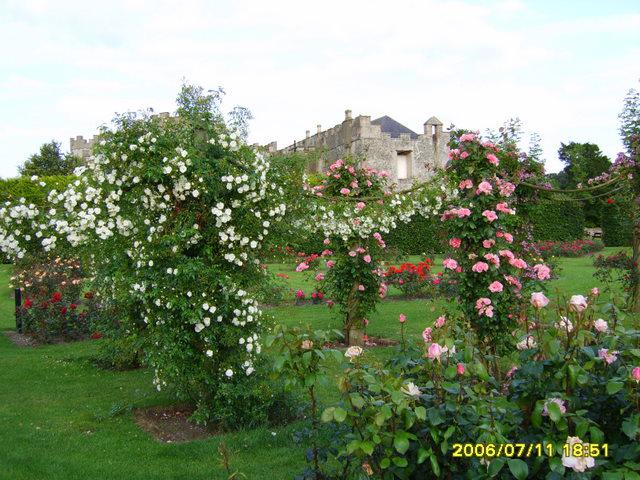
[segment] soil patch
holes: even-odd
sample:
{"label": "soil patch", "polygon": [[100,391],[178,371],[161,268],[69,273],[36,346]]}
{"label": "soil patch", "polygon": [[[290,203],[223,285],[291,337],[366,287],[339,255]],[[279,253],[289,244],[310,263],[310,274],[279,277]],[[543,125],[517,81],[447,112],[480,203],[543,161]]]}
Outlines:
{"label": "soil patch", "polygon": [[6,331],[5,333],[11,342],[20,347],[35,347],[41,344],[29,336],[19,333],[16,331]]}
{"label": "soil patch", "polygon": [[158,406],[154,407],[142,408],[134,410],[134,417],[137,424],[144,430],[150,433],[156,440],[168,443],[185,442],[207,438],[217,433],[212,429],[194,424],[188,420],[193,413],[193,408],[186,406]]}
{"label": "soil patch", "polygon": [[[365,343],[364,347],[368,348],[393,346],[399,344],[399,342],[395,340],[381,337],[368,337],[368,339]],[[325,343],[324,348],[340,349],[345,349],[349,347],[348,345],[343,342],[335,341],[337,342],[331,342]]]}

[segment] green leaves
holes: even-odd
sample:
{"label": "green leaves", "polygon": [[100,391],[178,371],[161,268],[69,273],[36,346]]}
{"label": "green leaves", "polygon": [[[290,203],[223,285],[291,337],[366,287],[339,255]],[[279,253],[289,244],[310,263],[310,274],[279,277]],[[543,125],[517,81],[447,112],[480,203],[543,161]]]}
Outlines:
{"label": "green leaves", "polygon": [[529,471],[527,463],[522,460],[518,459],[508,458],[507,463],[508,467],[513,476],[518,480],[523,480],[527,478]]}
{"label": "green leaves", "polygon": [[407,432],[403,431],[397,431],[394,437],[394,446],[397,452],[403,454],[409,449],[410,444],[409,440],[410,436]]}
{"label": "green leaves", "polygon": [[550,401],[546,403],[548,414],[551,420],[555,423],[559,422],[562,418],[562,414],[559,405],[555,402]]}
{"label": "green leaves", "polygon": [[609,395],[612,395],[618,392],[622,389],[624,385],[623,382],[617,381],[613,379],[607,382],[606,386],[606,390]]}

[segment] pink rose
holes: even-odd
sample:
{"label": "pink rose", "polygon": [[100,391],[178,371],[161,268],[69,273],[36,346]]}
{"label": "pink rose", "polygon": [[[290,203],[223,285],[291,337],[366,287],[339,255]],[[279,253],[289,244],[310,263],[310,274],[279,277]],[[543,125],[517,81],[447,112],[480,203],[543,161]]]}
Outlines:
{"label": "pink rose", "polygon": [[350,194],[350,190],[347,188],[342,188],[340,191],[341,194],[346,196]]}
{"label": "pink rose", "polygon": [[505,182],[500,184],[499,188],[501,196],[510,197],[515,190],[515,185],[509,182]]}
{"label": "pink rose", "polygon": [[597,319],[594,323],[594,327],[598,332],[603,333],[608,331],[608,325],[606,321],[602,319]]}
{"label": "pink rose", "polygon": [[478,186],[476,193],[477,195],[484,194],[490,194],[492,191],[492,186],[489,182],[485,181],[482,181]]}
{"label": "pink rose", "polygon": [[325,249],[321,254],[321,256],[330,256],[334,253],[331,250],[327,249]]}
{"label": "pink rose", "polygon": [[511,378],[513,375],[518,369],[518,367],[516,366],[512,366],[508,372],[506,373],[506,377],[509,378]]}
{"label": "pink rose", "polygon": [[499,161],[497,157],[493,154],[489,153],[491,154],[487,154],[486,157],[489,162],[490,163],[497,166],[498,164],[499,166]]}
{"label": "pink rose", "polygon": [[355,257],[357,256],[357,252],[355,251],[351,251],[347,254],[351,257]]}
{"label": "pink rose", "polygon": [[445,325],[446,317],[443,315],[437,318],[435,322],[435,326],[436,328],[440,328]]}
{"label": "pink rose", "polygon": [[632,379],[636,381],[636,383],[640,383],[640,367],[634,367],[632,370],[631,375]]}
{"label": "pink rose", "polygon": [[507,203],[503,202],[496,204],[496,210],[503,213],[508,214],[515,214],[515,210],[509,208]]}
{"label": "pink rose", "polygon": [[477,273],[481,273],[486,271],[489,269],[489,265],[487,263],[483,262],[479,261],[481,262],[476,262],[472,267],[472,271]]}
{"label": "pink rose", "polygon": [[570,298],[569,305],[569,309],[575,312],[580,313],[584,311],[587,307],[588,302],[587,298],[581,295],[574,295]]}
{"label": "pink rose", "polygon": [[495,240],[491,239],[484,239],[482,243],[484,248],[488,249],[495,245]]}
{"label": "pink rose", "polygon": [[508,243],[510,244],[513,243],[514,237],[510,233],[506,233],[506,231],[503,235],[504,240]]}
{"label": "pink rose", "polygon": [[465,372],[465,367],[463,363],[458,363],[456,369],[457,374],[459,375],[463,375]]}
{"label": "pink rose", "polygon": [[499,250],[499,255],[505,257],[509,259],[514,259],[515,257],[513,253],[509,250]]}
{"label": "pink rose", "polygon": [[498,256],[492,253],[488,253],[484,255],[484,258],[491,263],[496,266],[499,266],[500,264],[500,260]]}
{"label": "pink rose", "polygon": [[597,297],[600,293],[599,288],[595,287],[591,289],[591,294],[592,296]]}
{"label": "pink rose", "polygon": [[365,204],[364,202],[359,202],[356,204],[356,208],[359,210],[360,210],[364,209],[366,205]]}
{"label": "pink rose", "polygon": [[543,264],[537,264],[533,266],[533,269],[537,276],[539,280],[545,280],[550,278],[550,273],[551,271],[549,267]]}
{"label": "pink rose", "polygon": [[482,214],[490,223],[498,219],[498,217],[494,210],[484,210]]}
{"label": "pink rose", "polygon": [[323,281],[325,277],[326,276],[322,273],[318,273],[315,277],[315,280],[318,281]]}
{"label": "pink rose", "polygon": [[364,255],[363,260],[367,263],[371,263],[372,259],[371,256],[367,254],[368,255]]}
{"label": "pink rose", "polygon": [[296,268],[296,272],[301,272],[309,268],[309,265],[305,262],[301,262]]}
{"label": "pink rose", "polygon": [[443,351],[442,347],[437,343],[433,342],[435,343],[430,344],[428,348],[428,352],[427,354],[428,358],[432,360],[437,359],[435,360],[440,360],[440,356],[442,355]]}
{"label": "pink rose", "polygon": [[443,264],[446,269],[447,268],[451,270],[455,270],[458,266],[458,264],[456,260],[449,258],[448,258],[443,261]]}
{"label": "pink rose", "polygon": [[386,295],[388,288],[387,284],[385,283],[381,283],[379,287],[379,291],[378,293],[380,298],[384,298]]}
{"label": "pink rose", "polygon": [[365,286],[361,284],[358,286],[358,290],[361,291],[365,291]]}
{"label": "pink rose", "polygon": [[465,179],[459,183],[459,189],[463,190],[465,189],[469,189],[473,188],[473,183],[471,179]]}
{"label": "pink rose", "polygon": [[461,209],[457,209],[456,213],[459,218],[463,218],[471,215],[471,210],[467,208],[459,208]]}
{"label": "pink rose", "polygon": [[460,154],[460,158],[462,159],[466,159],[469,155],[470,154],[466,151],[464,151]]}
{"label": "pink rose", "polygon": [[471,142],[475,140],[476,136],[474,133],[466,133],[460,136],[460,142]]}
{"label": "pink rose", "polygon": [[324,245],[326,245],[330,244],[330,240],[329,238],[325,238],[323,242]]}
{"label": "pink rose", "polygon": [[326,262],[327,267],[329,268],[333,268],[335,264],[336,263],[332,260],[330,260]]}
{"label": "pink rose", "polygon": [[560,410],[561,414],[565,414],[566,412],[566,408],[564,404],[564,401],[558,398],[551,398],[545,402],[542,413],[543,416],[548,416],[548,406],[550,403],[554,403],[558,405]]}
{"label": "pink rose", "polygon": [[430,327],[428,327],[424,329],[422,333],[422,337],[425,343],[430,343],[431,341],[431,336],[432,328]]}
{"label": "pink rose", "polygon": [[357,253],[362,254],[366,252],[366,251],[367,250],[362,247],[358,247],[356,250]]}
{"label": "pink rose", "polygon": [[523,269],[527,268],[527,266],[526,262],[522,259],[517,258],[513,258],[509,260],[510,265],[514,267],[519,269]]}
{"label": "pink rose", "polygon": [[461,240],[460,238],[454,237],[449,240],[449,244],[451,247],[456,249],[460,247],[461,245]]}
{"label": "pink rose", "polygon": [[498,281],[494,281],[488,287],[490,291],[494,293],[498,293],[503,291],[503,284]]}
{"label": "pink rose", "polygon": [[401,313],[399,316],[399,321],[401,324],[406,322],[406,318],[405,314]]}
{"label": "pink rose", "polygon": [[534,292],[531,296],[530,302],[536,309],[540,309],[544,307],[549,304],[549,299],[545,296],[543,292]]}
{"label": "pink rose", "polygon": [[610,351],[607,349],[602,349],[598,350],[598,357],[602,359],[609,365],[613,363],[617,360],[617,356],[619,353],[619,351]]}

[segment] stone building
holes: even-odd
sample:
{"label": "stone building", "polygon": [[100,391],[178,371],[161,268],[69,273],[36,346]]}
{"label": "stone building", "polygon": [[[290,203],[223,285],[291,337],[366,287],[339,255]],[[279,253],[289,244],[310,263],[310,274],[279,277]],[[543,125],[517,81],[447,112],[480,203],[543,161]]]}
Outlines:
{"label": "stone building", "polygon": [[380,170],[387,170],[390,174],[389,178],[401,188],[411,185],[414,180],[423,180],[431,176],[436,169],[443,168],[448,160],[448,152],[449,132],[443,131],[442,122],[435,117],[430,118],[423,124],[423,133],[419,134],[411,130],[387,115],[371,121],[370,116],[362,115],[352,118],[351,110],[345,110],[345,121],[325,131],[318,125],[316,134],[312,135],[307,130],[305,139],[295,142],[282,150],[278,150],[276,142],[269,144],[267,149],[271,152],[287,153],[297,151],[322,151],[321,157],[317,164],[312,167],[313,171],[323,170],[335,160],[349,155],[363,160],[365,165]]}
{"label": "stone building", "polygon": [[82,136],[78,136],[74,138],[70,138],[70,153],[80,158],[85,161],[92,155],[92,149],[95,142],[95,137],[89,138],[91,139],[86,139]]}

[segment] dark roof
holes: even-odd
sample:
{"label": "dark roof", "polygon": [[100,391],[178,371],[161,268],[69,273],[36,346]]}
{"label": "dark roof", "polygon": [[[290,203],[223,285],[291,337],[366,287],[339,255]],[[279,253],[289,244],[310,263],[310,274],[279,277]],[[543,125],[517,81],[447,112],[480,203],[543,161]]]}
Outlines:
{"label": "dark roof", "polygon": [[412,139],[417,139],[419,135],[390,117],[386,115],[374,120],[370,123],[376,125],[381,125],[381,131],[385,133],[389,133],[392,138],[398,138],[402,133],[409,134]]}

